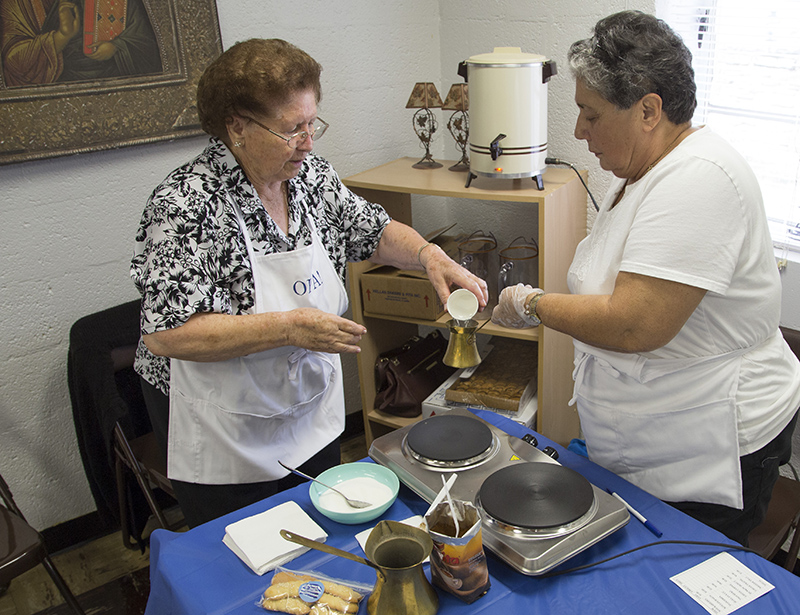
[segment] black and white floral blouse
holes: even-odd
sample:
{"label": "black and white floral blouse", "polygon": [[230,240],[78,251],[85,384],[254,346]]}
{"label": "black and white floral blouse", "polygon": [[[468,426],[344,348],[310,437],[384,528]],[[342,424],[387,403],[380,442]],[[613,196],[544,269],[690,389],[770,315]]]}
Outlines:
{"label": "black and white floral blouse", "polygon": [[[209,312],[243,314],[252,312],[254,306],[252,273],[245,242],[229,197],[239,205],[250,233],[256,255],[288,251],[310,245],[311,237],[307,219],[311,216],[336,270],[344,282],[347,261],[362,261],[372,256],[390,219],[382,207],[364,200],[347,189],[327,161],[311,153],[307,156],[297,177],[288,181],[289,205],[289,233],[285,236],[266,212],[254,188],[231,153],[219,139],[211,138],[208,146],[197,158],[175,170],[155,189],[146,205],[136,237],[130,275],[142,296],[141,332],[145,334],[181,326],[195,313]],[[140,340],[134,369],[146,380],[167,394],[169,387],[169,358],[153,356]]]}

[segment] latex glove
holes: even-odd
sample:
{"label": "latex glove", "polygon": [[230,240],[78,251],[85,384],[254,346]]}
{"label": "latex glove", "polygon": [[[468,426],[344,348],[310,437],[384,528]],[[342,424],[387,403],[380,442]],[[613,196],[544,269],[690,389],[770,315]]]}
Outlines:
{"label": "latex glove", "polygon": [[525,300],[533,293],[542,291],[526,284],[519,283],[517,285],[504,288],[501,293],[497,305],[493,308],[491,320],[494,324],[509,328],[528,328],[536,326],[530,323],[524,316],[524,306]]}

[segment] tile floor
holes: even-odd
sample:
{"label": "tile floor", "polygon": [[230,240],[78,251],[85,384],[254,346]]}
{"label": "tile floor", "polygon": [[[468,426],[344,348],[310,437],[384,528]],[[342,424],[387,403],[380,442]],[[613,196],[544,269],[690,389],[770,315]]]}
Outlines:
{"label": "tile floor", "polygon": [[[124,548],[120,533],[116,532],[52,555],[55,564],[79,601],[89,615],[142,615],[149,590],[149,550],[143,554]],[[0,615],[67,615],[71,613],[43,566],[38,566],[13,580],[7,592],[0,597]],[[342,462],[359,461],[367,455],[365,439],[362,433],[342,442]]]}

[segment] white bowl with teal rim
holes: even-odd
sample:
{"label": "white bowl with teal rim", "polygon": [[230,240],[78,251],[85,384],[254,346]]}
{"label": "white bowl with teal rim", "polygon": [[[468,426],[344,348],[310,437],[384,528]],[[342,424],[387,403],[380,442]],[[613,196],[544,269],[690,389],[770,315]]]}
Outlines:
{"label": "white bowl with teal rim", "polygon": [[313,506],[322,514],[334,521],[345,524],[357,524],[369,522],[381,516],[396,500],[399,490],[399,480],[393,471],[376,463],[364,462],[353,462],[339,465],[329,469],[317,476],[318,480],[341,491],[350,498],[371,502],[371,507],[358,509],[350,507],[342,497],[317,482],[310,482],[309,493]]}

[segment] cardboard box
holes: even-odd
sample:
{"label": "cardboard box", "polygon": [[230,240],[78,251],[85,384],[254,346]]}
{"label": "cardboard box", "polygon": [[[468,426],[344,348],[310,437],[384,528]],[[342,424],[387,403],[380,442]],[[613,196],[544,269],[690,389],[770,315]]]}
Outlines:
{"label": "cardboard box", "polygon": [[424,400],[421,406],[422,410],[422,418],[427,418],[431,416],[445,414],[455,408],[465,408],[469,407],[490,410],[512,419],[526,427],[535,429],[538,406],[538,399],[535,386],[528,389],[522,399],[518,410],[513,412],[481,405],[446,400],[446,393],[449,388],[460,379],[463,370],[458,370]]}
{"label": "cardboard box", "polygon": [[[435,320],[445,312],[443,305],[424,271],[401,270],[388,266],[377,266],[361,274],[361,288],[363,311],[369,313],[400,316],[418,319]],[[441,229],[425,238],[439,246],[452,257],[456,254],[459,238],[442,234],[446,229]]]}
{"label": "cardboard box", "polygon": [[361,280],[362,303],[364,312],[370,313],[392,315],[431,320],[435,320],[445,312],[444,307],[425,272],[402,270],[387,266],[379,266],[362,274]]}

